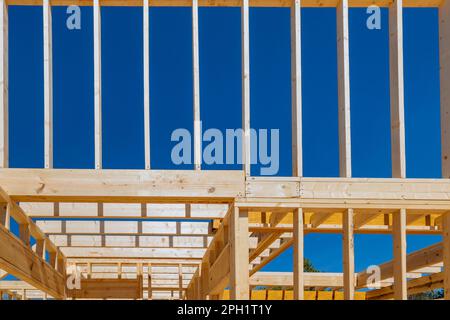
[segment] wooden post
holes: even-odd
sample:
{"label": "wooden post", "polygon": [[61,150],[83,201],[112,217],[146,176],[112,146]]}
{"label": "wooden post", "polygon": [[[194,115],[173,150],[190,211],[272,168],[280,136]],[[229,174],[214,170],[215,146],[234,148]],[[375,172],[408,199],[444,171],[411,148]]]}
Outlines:
{"label": "wooden post", "polygon": [[[351,143],[350,99],[350,82],[349,41],[348,0],[340,0],[337,9],[337,41],[338,63],[338,94],[339,138],[339,151],[340,177],[346,177],[348,178],[352,176]],[[343,214],[343,263],[344,285],[344,298],[347,300],[353,300],[355,283],[354,276],[354,262],[353,209],[347,209]]]}
{"label": "wooden post", "polygon": [[248,211],[239,209],[238,207],[234,207],[234,210],[231,211],[230,224],[230,265],[230,296],[231,300],[249,300],[249,244]]}
{"label": "wooden post", "polygon": [[61,252],[57,252],[57,268],[56,268],[58,272],[59,272],[65,276],[66,274],[66,262],[64,258],[64,256],[62,256]]}
{"label": "wooden post", "polygon": [[198,11],[198,0],[192,0],[192,34],[193,66],[193,98],[194,132],[194,166],[195,170],[201,170],[202,152],[202,144],[201,129],[200,106],[200,94],[199,71],[199,46]]}
{"label": "wooden post", "polygon": [[298,177],[303,175],[302,148],[302,94],[301,61],[301,0],[293,0],[291,10],[291,74],[292,118],[292,175]]}
{"label": "wooden post", "polygon": [[0,224],[2,224],[8,231],[10,228],[10,213],[11,207],[10,205],[5,203],[1,203],[0,206]]}
{"label": "wooden post", "polygon": [[53,88],[52,65],[52,17],[50,0],[43,0],[43,33],[44,55],[44,162],[45,168],[53,168]]}
{"label": "wooden post", "polygon": [[400,209],[400,211],[393,214],[393,239],[394,263],[393,267],[394,275],[394,298],[397,300],[407,300],[407,289],[406,266],[406,209]]}
{"label": "wooden post", "polygon": [[148,271],[147,269],[148,277],[148,300],[152,300],[152,266],[150,262],[148,265]]}
{"label": "wooden post", "polygon": [[35,251],[37,255],[45,260],[45,239],[36,239],[36,244]]}
{"label": "wooden post", "polygon": [[48,251],[49,259],[49,263],[52,267],[56,269],[57,265],[57,252],[55,251],[50,251],[49,253]]}
{"label": "wooden post", "polygon": [[337,42],[338,64],[338,99],[339,133],[340,177],[351,177],[351,138],[350,129],[351,125],[350,120],[350,78],[349,55],[349,43],[348,0],[340,0],[337,9]]}
{"label": "wooden post", "polygon": [[19,224],[19,236],[23,243],[28,246],[30,245],[30,233],[29,224]]}
{"label": "wooden post", "polygon": [[182,268],[182,264],[179,264],[178,267],[178,271],[179,289],[179,299],[182,300],[183,298],[183,277]]}
{"label": "wooden post", "polygon": [[249,38],[249,0],[242,0],[241,14],[242,50],[242,128],[243,132],[242,143],[242,159],[244,172],[247,176],[251,176],[251,153],[250,116],[250,77]]}
{"label": "wooden post", "polygon": [[201,278],[200,287],[201,294],[200,298],[203,300],[207,300],[209,287],[209,262],[205,263],[202,263],[201,268]]}
{"label": "wooden post", "polygon": [[95,149],[95,169],[102,169],[102,101],[101,66],[101,15],[100,0],[93,0],[93,19],[94,55],[94,127]]}
{"label": "wooden post", "polygon": [[141,263],[137,263],[136,267],[137,271],[137,280],[139,283],[138,292],[139,300],[142,300],[143,298],[143,264]]}
{"label": "wooden post", "polygon": [[144,0],[143,5],[143,70],[144,98],[144,141],[145,163],[145,169],[151,169],[150,152],[150,104],[149,63],[149,0]]}
{"label": "wooden post", "polygon": [[442,2],[439,11],[439,37],[440,59],[440,95],[441,111],[440,113],[441,121],[442,169],[442,178],[450,178],[450,1],[447,0]]}
{"label": "wooden post", "polygon": [[347,209],[343,214],[343,261],[344,293],[344,300],[353,300],[354,298],[355,283],[354,266],[354,236],[353,209]]}
{"label": "wooden post", "polygon": [[1,0],[0,7],[0,62],[1,66],[0,71],[0,168],[6,168],[9,166],[8,162],[9,158],[8,135],[9,128],[8,111],[8,6],[6,0]]}
{"label": "wooden post", "polygon": [[444,300],[450,300],[450,212],[447,212],[442,215],[442,224],[443,246],[443,262],[444,284]]}
{"label": "wooden post", "polygon": [[294,210],[293,219],[293,227],[294,247],[293,245],[294,253],[293,278],[294,296],[294,300],[304,300],[304,235],[303,208],[299,208]]}
{"label": "wooden post", "polygon": [[394,0],[389,9],[389,29],[390,35],[389,39],[390,51],[390,74],[391,132],[392,176],[396,178],[406,178],[406,172],[405,137],[404,110],[404,84],[403,61],[403,29],[402,0]]}

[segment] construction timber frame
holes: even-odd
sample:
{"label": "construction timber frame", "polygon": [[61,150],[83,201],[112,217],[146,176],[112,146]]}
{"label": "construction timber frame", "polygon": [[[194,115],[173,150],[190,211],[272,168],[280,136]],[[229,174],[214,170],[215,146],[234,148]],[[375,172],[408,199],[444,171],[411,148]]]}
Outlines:
{"label": "construction timber frame", "polygon": [[[438,288],[444,288],[445,300],[450,298],[450,0],[139,0],[0,0],[0,280],[9,274],[20,280],[1,280],[0,297],[15,299],[109,299],[358,299],[407,299],[408,295]],[[292,128],[293,177],[251,177],[250,172],[250,124],[249,7],[286,7],[291,9]],[[194,170],[154,170],[150,168],[149,9],[158,6],[184,6],[192,8],[194,128]],[[371,4],[389,8],[389,24],[392,166],[392,178],[351,178],[349,43],[348,11],[350,7],[367,7]],[[203,171],[201,165],[198,11],[199,6],[240,7],[242,38],[242,87],[243,169],[230,171]],[[143,36],[145,170],[102,170],[101,6],[138,6],[143,8]],[[93,5],[95,141],[95,167],[91,170],[53,169],[52,66],[52,6]],[[442,179],[407,179],[405,148],[402,11],[404,7],[439,7],[442,165]],[[336,7],[337,21],[340,178],[310,178],[302,175],[301,7]],[[43,6],[45,169],[14,169],[8,167],[8,9],[10,5]],[[393,234],[393,260],[380,265],[379,289],[367,290],[371,276],[364,270],[358,273],[354,269],[354,233]],[[343,273],[304,273],[304,236],[310,233],[342,233]],[[442,234],[442,242],[407,255],[406,234]],[[292,272],[261,272],[262,268],[292,245],[294,254]],[[19,236],[13,235],[11,219],[19,225]]]}

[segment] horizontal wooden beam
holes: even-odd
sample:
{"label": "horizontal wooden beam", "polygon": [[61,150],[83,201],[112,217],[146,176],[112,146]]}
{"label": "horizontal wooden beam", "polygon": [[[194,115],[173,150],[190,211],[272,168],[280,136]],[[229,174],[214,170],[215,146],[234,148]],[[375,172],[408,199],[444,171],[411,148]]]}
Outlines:
{"label": "horizontal wooden beam", "polygon": [[142,277],[138,277],[137,279],[82,279],[80,282],[81,288],[79,289],[68,290],[68,298],[87,299],[141,299],[143,294]]}
{"label": "horizontal wooden beam", "polygon": [[0,177],[1,185],[14,201],[27,202],[109,202],[130,203],[157,202],[184,203],[188,202],[225,203],[232,201],[238,195],[245,194],[243,171],[212,171],[164,170],[81,170],[51,169],[0,169]]}
{"label": "horizontal wooden beam", "polygon": [[188,249],[166,248],[111,248],[101,247],[97,248],[91,247],[65,247],[60,250],[65,254],[67,258],[99,258],[118,259],[122,258],[129,259],[143,259],[147,258],[158,259],[180,259],[197,260],[202,259],[205,251],[204,249],[192,248]]}
{"label": "horizontal wooden beam", "polygon": [[[249,6],[256,7],[290,7],[292,1],[288,0],[249,0]],[[240,0],[198,0],[198,6],[223,7],[238,7],[242,4]],[[149,6],[153,7],[164,6],[182,6],[189,7],[193,4],[191,0],[150,0]],[[348,2],[350,7],[367,7],[371,5],[377,5],[381,7],[389,7],[390,0],[352,0]],[[442,0],[404,0],[404,7],[436,7],[441,4]],[[302,7],[336,7],[339,0],[304,0],[300,3]],[[101,6],[142,6],[142,0],[101,0]],[[52,5],[57,6],[63,5],[66,6],[71,5],[92,6],[92,0],[52,0]],[[8,0],[8,5],[42,5],[42,0]]]}
{"label": "horizontal wooden beam", "polygon": [[141,202],[170,203],[229,203],[237,197],[236,204],[243,208],[254,209],[262,208],[266,211],[271,206],[279,210],[302,206],[305,210],[325,208],[339,210],[344,208],[363,209],[395,209],[450,210],[450,179],[391,179],[369,178],[269,178],[251,177],[245,178],[242,171],[199,171],[190,170],[182,171],[160,170],[71,170],[17,169],[0,169],[0,179],[2,186],[12,199],[22,202],[99,202],[132,203]]}
{"label": "horizontal wooden beam", "polygon": [[206,249],[211,241],[212,237],[204,236],[180,236],[166,235],[145,236],[123,235],[112,234],[100,235],[79,235],[50,235],[50,239],[60,248],[69,247],[107,247],[150,248],[201,248]]}
{"label": "horizontal wooden beam", "polygon": [[23,202],[19,205],[27,215],[34,218],[63,217],[72,218],[100,218],[123,219],[129,218],[152,219],[222,219],[228,208],[227,204],[194,204],[173,203],[169,204],[137,203],[67,203],[63,202],[59,203],[47,202]]}
{"label": "horizontal wooden beam", "polygon": [[[293,272],[257,272],[251,276],[250,281],[250,286],[270,286],[293,287]],[[339,288],[343,287],[343,277],[342,273],[325,273],[317,272],[319,273],[303,272],[304,278],[304,285],[307,287],[316,287]]]}
{"label": "horizontal wooden beam", "polygon": [[129,235],[198,235],[208,236],[212,235],[211,222],[205,221],[130,221],[117,220],[115,221],[101,220],[37,220],[36,223],[46,234],[106,234]]}
{"label": "horizontal wooden beam", "polygon": [[[440,288],[443,288],[444,276],[444,272],[441,272],[430,275],[427,275],[419,278],[413,279],[407,282],[408,291],[408,295],[412,295]],[[366,293],[367,298],[368,300],[391,299],[394,297],[394,289],[393,285],[379,289],[370,291]]]}
{"label": "horizontal wooden beam", "polygon": [[81,257],[83,258],[75,257],[67,257],[67,265],[73,264],[77,264],[84,265],[91,264],[94,269],[95,265],[110,266],[115,266],[118,264],[127,265],[136,265],[137,262],[142,263],[144,266],[144,270],[147,270],[145,264],[151,264],[152,272],[157,272],[156,270],[160,270],[158,272],[163,273],[167,270],[167,272],[172,273],[174,266],[179,266],[177,265],[182,264],[184,269],[186,266],[197,267],[201,261],[184,258],[178,258],[174,257],[170,258],[161,258],[141,257],[138,262],[137,259],[132,258],[120,257],[111,258],[105,257]]}
{"label": "horizontal wooden beam", "polygon": [[[434,265],[443,261],[443,246],[442,242],[436,244],[417,251],[411,253],[407,255],[406,260],[406,271],[411,272],[425,267]],[[394,272],[393,261],[390,261],[379,265],[380,271],[380,281],[384,280],[393,276]],[[360,272],[357,276],[357,287],[361,288],[366,286],[371,273],[364,272]]]}
{"label": "horizontal wooden beam", "polygon": [[[353,209],[364,208],[373,201],[382,200],[381,204],[386,206],[381,209],[390,209],[390,204],[399,203],[405,205],[419,201],[424,203],[436,201],[445,201],[450,195],[450,179],[409,179],[387,178],[289,178],[267,177],[251,177],[246,179],[246,198],[241,201],[237,201],[240,206],[249,206],[257,204],[266,205],[277,198],[291,198],[284,201],[285,205],[295,203],[305,209],[310,208],[319,208],[325,204],[329,209],[331,204],[342,204],[341,200],[350,201],[347,205],[354,205]],[[317,201],[317,206],[311,200]],[[335,209],[343,207],[338,205]],[[300,198],[297,202],[295,198]]]}

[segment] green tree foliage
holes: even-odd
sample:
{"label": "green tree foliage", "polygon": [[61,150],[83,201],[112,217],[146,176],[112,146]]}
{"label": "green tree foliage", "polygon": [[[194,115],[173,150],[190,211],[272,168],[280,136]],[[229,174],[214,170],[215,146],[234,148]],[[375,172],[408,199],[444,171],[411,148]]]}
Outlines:
{"label": "green tree foliage", "polygon": [[315,268],[311,261],[307,258],[305,258],[304,261],[304,272],[319,272],[319,270]]}

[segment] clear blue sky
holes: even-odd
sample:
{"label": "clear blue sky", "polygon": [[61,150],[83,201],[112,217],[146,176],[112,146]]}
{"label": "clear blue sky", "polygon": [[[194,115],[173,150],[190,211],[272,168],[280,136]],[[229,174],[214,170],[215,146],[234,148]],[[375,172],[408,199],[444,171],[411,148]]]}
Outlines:
{"label": "clear blue sky", "polygon": [[[102,8],[103,168],[144,168],[142,56],[142,8]],[[382,10],[382,30],[367,30],[365,9],[350,9],[351,108],[353,171],[354,177],[390,177],[388,22],[387,10]],[[92,7],[82,8],[81,30],[67,30],[65,7],[54,7],[53,12],[54,127],[54,165],[58,168],[93,168],[93,58]],[[158,169],[175,169],[170,159],[170,133],[177,128],[192,128],[192,83],[191,8],[152,8],[150,14],[150,70],[152,167]],[[334,9],[302,9],[303,122],[304,176],[338,177],[336,22]],[[408,177],[436,178],[440,176],[439,82],[437,9],[404,9],[405,110]],[[10,167],[43,167],[43,78],[42,7],[9,7],[10,97]],[[256,128],[280,128],[280,175],[287,176],[291,174],[290,61],[289,9],[250,9],[251,100],[251,127]],[[201,116],[204,128],[238,128],[241,124],[241,101],[240,8],[200,8],[200,52]],[[307,235],[305,253],[321,271],[341,271],[341,235]],[[390,259],[392,255],[390,236],[357,236],[356,240],[356,270]],[[408,236],[408,252],[438,241],[440,237],[422,236]],[[292,251],[288,251],[265,269],[290,271]],[[215,165],[206,169],[235,169],[239,167]]]}

